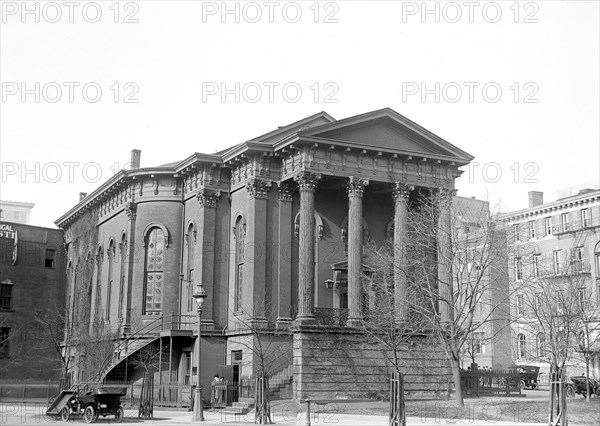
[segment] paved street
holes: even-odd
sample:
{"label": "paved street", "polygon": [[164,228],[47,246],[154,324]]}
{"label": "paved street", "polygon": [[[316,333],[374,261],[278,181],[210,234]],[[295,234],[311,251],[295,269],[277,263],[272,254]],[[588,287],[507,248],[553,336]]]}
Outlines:
{"label": "paved street", "polygon": [[[536,402],[533,406],[541,410],[546,409],[547,391],[526,391],[527,397],[514,399],[515,416],[513,421],[498,421],[497,408],[487,403],[490,399],[467,399],[465,408],[459,411],[450,403],[442,401],[430,401],[424,402],[430,409],[432,405],[437,407],[433,416],[428,409],[428,415],[424,416],[419,413],[418,404],[411,403],[407,409],[409,409],[408,425],[416,425],[427,426],[451,424],[462,425],[476,425],[491,424],[500,426],[509,425],[538,425],[542,423],[531,423],[527,421],[529,413],[518,407],[524,407],[523,402]],[[340,404],[329,404],[325,406],[313,406],[311,425],[337,424],[342,425],[387,425],[387,416],[367,414],[367,408],[371,408],[376,404],[385,410],[384,403],[370,403],[348,404],[340,400]],[[1,403],[0,408],[0,424],[12,426],[22,425],[65,424],[86,424],[82,417],[74,417],[67,423],[45,415],[45,403]],[[155,420],[144,421],[137,418],[137,410],[126,410],[123,425],[164,425],[175,426],[191,424],[192,412],[155,410]],[[307,425],[305,411],[306,405],[299,406],[295,401],[278,401],[273,403],[272,412],[275,424],[288,424]],[[254,419],[251,414],[244,416],[235,416],[207,409],[205,425],[242,424],[254,424]],[[113,417],[99,418],[96,424],[115,424]],[[477,413],[486,412],[486,420],[477,420]],[[347,410],[356,413],[365,412],[365,414],[345,414]],[[529,410],[533,404],[527,404]]]}

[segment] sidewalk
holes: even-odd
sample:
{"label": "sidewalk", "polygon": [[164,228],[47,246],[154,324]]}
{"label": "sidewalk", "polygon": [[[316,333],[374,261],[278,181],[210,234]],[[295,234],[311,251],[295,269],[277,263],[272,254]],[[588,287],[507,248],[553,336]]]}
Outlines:
{"label": "sidewalk", "polygon": [[[407,411],[407,426],[467,425],[474,426],[494,425],[499,426],[539,426],[548,423],[527,421],[527,416],[510,418],[515,421],[500,420],[492,408],[483,419],[473,416],[473,408],[458,410],[450,405],[439,404],[440,409],[421,415],[417,410]],[[230,425],[254,425],[254,414],[238,415],[223,413],[219,410],[205,410],[205,422],[200,423],[192,422],[193,412],[155,409],[153,421],[138,419],[138,410],[126,409],[124,421],[118,425],[129,426],[155,425],[176,426],[203,425],[207,426]],[[387,416],[378,414],[386,410],[380,411],[376,414],[369,414],[367,410],[357,409],[356,405],[339,403],[339,405],[316,406],[311,409],[310,426],[330,425],[351,426],[383,426],[388,424]],[[45,416],[46,404],[1,403],[0,408],[0,425],[15,426],[28,425],[32,426],[55,425],[86,425],[82,416],[72,416],[69,422],[62,422],[58,417]],[[272,419],[275,425],[290,425],[307,426],[306,404],[301,405],[294,401],[277,401],[272,406]],[[102,425],[117,425],[113,416],[101,417],[93,424]],[[586,423],[569,422],[571,426],[594,424],[580,419]],[[429,400],[429,405],[437,402]],[[353,405],[353,409],[345,410]],[[347,410],[354,414],[346,414]]]}

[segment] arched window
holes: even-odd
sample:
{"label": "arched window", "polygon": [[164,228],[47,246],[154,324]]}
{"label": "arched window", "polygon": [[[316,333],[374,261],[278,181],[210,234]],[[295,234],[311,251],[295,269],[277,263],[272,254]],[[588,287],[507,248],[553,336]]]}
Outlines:
{"label": "arched window", "polygon": [[187,252],[186,257],[186,275],[185,279],[187,283],[187,287],[185,290],[187,301],[187,311],[191,313],[194,309],[193,291],[194,287],[194,262],[196,238],[196,231],[193,223],[189,223],[185,237],[186,248]]}
{"label": "arched window", "polygon": [[160,315],[162,310],[162,302],[164,278],[165,234],[161,228],[156,227],[150,229],[146,238],[145,278],[144,293],[144,305],[143,314],[148,315]]}
{"label": "arched window", "polygon": [[96,270],[97,268],[96,283],[95,304],[93,308],[94,310],[94,315],[93,317],[95,322],[100,321],[101,313],[101,298],[102,278],[103,256],[103,250],[102,246],[99,246],[96,252]]}
{"label": "arched window", "polygon": [[525,335],[521,333],[517,335],[518,358],[524,358],[526,355],[526,344]]}
{"label": "arched window", "polygon": [[546,339],[544,334],[540,332],[537,336],[537,353],[538,357],[544,357],[546,354]]}
{"label": "arched window", "polygon": [[127,242],[126,235],[124,232],[121,237],[121,241],[119,245],[120,255],[120,263],[119,290],[118,313],[118,318],[122,319],[123,310],[124,292],[126,280],[126,268],[127,246]]}
{"label": "arched window", "polygon": [[244,275],[243,271],[244,267],[244,253],[246,233],[246,223],[243,217],[241,216],[236,219],[234,231],[235,245],[235,257],[236,273],[235,280],[234,303],[234,311],[242,311],[242,301],[243,281]]}
{"label": "arched window", "polygon": [[115,245],[113,240],[111,239],[109,243],[109,246],[107,251],[108,263],[107,291],[106,303],[105,308],[105,317],[106,321],[110,321],[111,305],[112,292],[113,282],[113,267],[115,251]]}

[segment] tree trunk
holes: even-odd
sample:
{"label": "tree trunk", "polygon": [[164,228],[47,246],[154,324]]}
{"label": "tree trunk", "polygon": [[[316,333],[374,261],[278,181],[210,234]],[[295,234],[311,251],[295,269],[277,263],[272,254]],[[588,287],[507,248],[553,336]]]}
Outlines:
{"label": "tree trunk", "polygon": [[451,366],[454,383],[455,393],[455,400],[458,406],[463,407],[464,405],[461,382],[460,372],[460,368],[459,359],[453,355],[452,359]]}
{"label": "tree trunk", "polygon": [[590,375],[589,367],[590,361],[589,356],[587,356],[585,357],[586,369],[586,402],[590,402],[590,390],[589,373]]}

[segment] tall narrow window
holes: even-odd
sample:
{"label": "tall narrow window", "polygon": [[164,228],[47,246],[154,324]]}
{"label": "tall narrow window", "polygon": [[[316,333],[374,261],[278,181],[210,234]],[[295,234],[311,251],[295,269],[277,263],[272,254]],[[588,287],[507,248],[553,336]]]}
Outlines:
{"label": "tall narrow window", "polygon": [[246,232],[246,226],[242,217],[237,219],[235,228],[236,250],[235,254],[236,258],[235,260],[236,270],[236,277],[234,297],[234,311],[242,311],[242,297],[244,273],[243,274],[244,266],[244,252]]}
{"label": "tall narrow window", "polygon": [[194,301],[193,297],[194,285],[194,276],[195,246],[196,242],[194,225],[190,224],[186,237],[187,252],[186,265],[187,272],[186,276],[187,286],[187,308],[188,312],[194,311]]}
{"label": "tall narrow window", "polygon": [[528,222],[529,228],[529,238],[531,239],[535,238],[536,235],[535,230],[535,220],[534,222],[533,220]]}
{"label": "tall narrow window", "polygon": [[547,217],[544,219],[545,231],[545,236],[552,235],[552,226],[551,217]]}
{"label": "tall narrow window", "polygon": [[121,239],[120,248],[120,264],[119,287],[118,315],[118,319],[122,319],[123,313],[123,309],[124,295],[126,280],[126,268],[127,248],[127,244],[126,235],[124,234]]}
{"label": "tall narrow window", "polygon": [[518,357],[523,359],[526,355],[526,342],[524,334],[520,333],[518,336],[518,343],[517,341],[518,349]]}
{"label": "tall narrow window", "polygon": [[569,219],[569,215],[568,213],[564,213],[561,215],[561,219],[562,231],[565,232],[569,231],[570,227]]}
{"label": "tall narrow window", "polygon": [[514,225],[514,237],[516,242],[519,242],[520,240],[520,227],[518,223]]}
{"label": "tall narrow window", "polygon": [[533,261],[532,265],[533,269],[533,273],[534,277],[539,277],[540,275],[540,259],[539,261],[540,255],[538,254],[534,254],[533,257]]}
{"label": "tall narrow window", "polygon": [[0,285],[0,310],[8,310],[12,309],[12,297],[13,285],[11,281],[5,279]]}
{"label": "tall narrow window", "polygon": [[588,209],[586,208],[587,209],[582,209],[580,212],[581,221],[581,225],[583,228],[588,227],[590,226],[590,222]]}
{"label": "tall narrow window", "polygon": [[1,327],[0,330],[0,358],[9,358],[10,356],[10,344],[9,346],[10,340],[9,341],[10,334],[10,328],[8,327]]}
{"label": "tall narrow window", "polygon": [[587,300],[586,289],[584,288],[579,288],[577,291],[577,296],[578,306],[582,309],[586,309],[587,305]]}
{"label": "tall narrow window", "polygon": [[575,273],[581,273],[589,271],[589,269],[586,264],[585,253],[585,249],[583,246],[579,246],[574,249],[573,254],[573,265]]}
{"label": "tall narrow window", "polygon": [[556,250],[554,251],[553,252],[553,260],[554,274],[559,276],[562,272],[562,250]]}
{"label": "tall narrow window", "polygon": [[515,257],[515,269],[516,279],[518,280],[522,280],[523,278],[523,265],[521,257],[517,257],[516,259]]}
{"label": "tall narrow window", "polygon": [[545,336],[542,332],[537,335],[537,353],[538,357],[544,357],[546,354],[546,344],[545,346],[546,341]]}
{"label": "tall narrow window", "polygon": [[45,268],[54,268],[55,260],[55,254],[56,250],[52,249],[46,249],[45,254]]}
{"label": "tall narrow window", "polygon": [[111,313],[111,301],[112,297],[113,277],[113,268],[115,249],[114,245],[114,241],[111,241],[107,252],[108,262],[108,272],[107,293],[105,311],[105,317],[106,321],[110,321]]}
{"label": "tall narrow window", "polygon": [[146,249],[145,297],[144,310],[144,315],[160,315],[162,310],[163,285],[164,279],[164,266],[165,236],[163,231],[159,228],[153,228],[149,233],[147,238]]}
{"label": "tall narrow window", "polygon": [[100,246],[98,249],[96,256],[96,266],[97,270],[96,285],[96,297],[94,309],[94,317],[93,317],[95,321],[101,321],[102,291],[101,293],[102,285],[102,281],[103,259],[103,248]]}
{"label": "tall narrow window", "polygon": [[525,311],[524,300],[524,295],[520,294],[516,296],[517,304],[517,315],[519,316],[523,316]]}

